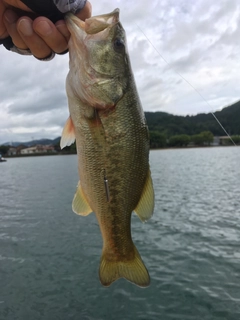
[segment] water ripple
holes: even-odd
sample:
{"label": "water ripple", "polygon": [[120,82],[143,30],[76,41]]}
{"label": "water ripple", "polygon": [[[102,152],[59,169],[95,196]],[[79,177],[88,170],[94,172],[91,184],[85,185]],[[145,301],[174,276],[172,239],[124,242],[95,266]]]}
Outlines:
{"label": "water ripple", "polygon": [[10,159],[1,174],[0,199],[0,272],[1,282],[0,301],[0,320],[23,320],[27,319],[62,320],[70,319],[79,320],[126,320],[131,319],[154,320],[158,319],[171,320],[175,319],[188,320],[238,320],[240,316],[240,205],[239,201],[240,179],[239,160],[240,148],[201,149],[152,151],[150,159],[156,198],[154,217],[143,225],[134,214],[132,221],[132,230],[133,238],[151,275],[151,286],[143,290],[122,279],[113,284],[110,288],[104,288],[99,284],[98,269],[102,246],[101,236],[95,216],[81,217],[71,213],[71,203],[77,181],[77,156],[42,157]]}

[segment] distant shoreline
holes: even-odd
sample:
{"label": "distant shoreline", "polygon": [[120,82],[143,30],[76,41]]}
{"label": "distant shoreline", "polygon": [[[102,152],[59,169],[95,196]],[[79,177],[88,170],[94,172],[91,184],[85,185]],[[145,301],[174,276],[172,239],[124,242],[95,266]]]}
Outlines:
{"label": "distant shoreline", "polygon": [[[77,153],[73,152],[72,153],[68,152],[64,153],[60,153],[56,152],[57,153],[44,153],[26,154],[10,155],[4,155],[4,158],[24,158],[28,157],[47,156],[58,156],[65,155],[63,156],[72,155],[77,155]],[[174,147],[156,148],[151,148],[150,151],[169,150],[189,149],[210,148],[219,148],[234,147],[240,147],[239,145],[233,146],[235,145],[218,145],[214,146],[192,146],[178,147]]]}
{"label": "distant shoreline", "polygon": [[209,148],[218,148],[235,147],[240,147],[240,145],[217,145],[215,146],[193,146],[177,147],[172,147],[158,148],[154,148],[150,149],[150,151],[159,150],[167,150],[184,149],[192,149]]}
{"label": "distant shoreline", "polygon": [[4,155],[4,158],[24,158],[29,157],[46,156],[51,156],[68,155],[74,155],[77,153],[37,153],[33,154],[26,154],[10,155]]}

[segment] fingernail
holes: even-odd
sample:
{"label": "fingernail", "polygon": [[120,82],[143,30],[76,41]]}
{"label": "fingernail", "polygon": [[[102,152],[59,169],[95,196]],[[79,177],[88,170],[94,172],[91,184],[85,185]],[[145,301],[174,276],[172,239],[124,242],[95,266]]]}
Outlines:
{"label": "fingernail", "polygon": [[12,23],[16,21],[18,18],[17,14],[13,11],[11,10],[6,10],[4,14],[4,17],[8,23]]}
{"label": "fingernail", "polygon": [[22,19],[18,24],[18,29],[23,35],[27,36],[31,36],[33,33],[32,24],[29,20],[25,19]]}
{"label": "fingernail", "polygon": [[40,21],[36,23],[34,27],[35,31],[37,31],[40,35],[45,36],[47,36],[51,34],[52,32],[52,28],[50,24],[48,22],[44,21]]}

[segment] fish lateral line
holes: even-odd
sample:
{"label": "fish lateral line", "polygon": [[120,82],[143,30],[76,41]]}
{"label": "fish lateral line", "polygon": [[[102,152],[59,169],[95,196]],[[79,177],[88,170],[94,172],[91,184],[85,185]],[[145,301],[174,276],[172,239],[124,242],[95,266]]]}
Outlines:
{"label": "fish lateral line", "polygon": [[108,180],[106,176],[106,172],[104,168],[104,184],[106,196],[107,202],[110,202],[110,196],[109,187]]}

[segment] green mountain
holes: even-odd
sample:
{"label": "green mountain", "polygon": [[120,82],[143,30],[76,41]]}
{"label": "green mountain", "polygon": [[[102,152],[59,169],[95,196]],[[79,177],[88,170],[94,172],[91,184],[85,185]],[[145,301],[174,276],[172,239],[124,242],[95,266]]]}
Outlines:
{"label": "green mountain", "polygon": [[[175,135],[179,135],[186,134],[192,136],[200,133],[206,131],[210,131],[215,136],[225,136],[226,134],[217,121],[211,113],[205,114],[200,114],[193,116],[178,116],[174,115],[164,112],[145,112],[146,117],[149,129],[153,134],[158,133],[156,135],[163,134],[165,138],[169,138]],[[220,111],[214,113],[218,120],[231,136],[240,135],[240,100],[232,105],[224,108]],[[27,146],[32,146],[38,144],[48,144],[59,145],[60,137],[53,139],[43,139],[31,141],[23,142],[18,142],[6,143],[2,145],[8,146],[6,145],[16,146],[23,144]],[[157,139],[160,139],[158,135]]]}
{"label": "green mountain", "polygon": [[[184,134],[192,135],[200,133],[204,131],[210,131],[216,136],[222,136],[226,135],[226,134],[217,121],[211,113],[205,114],[200,114],[193,116],[177,116],[164,112],[145,112],[146,117],[148,125],[150,131],[156,131],[164,134],[168,137],[175,135]],[[214,114],[225,129],[230,135],[240,135],[240,100],[232,105],[224,108],[220,111],[215,112]]]}

